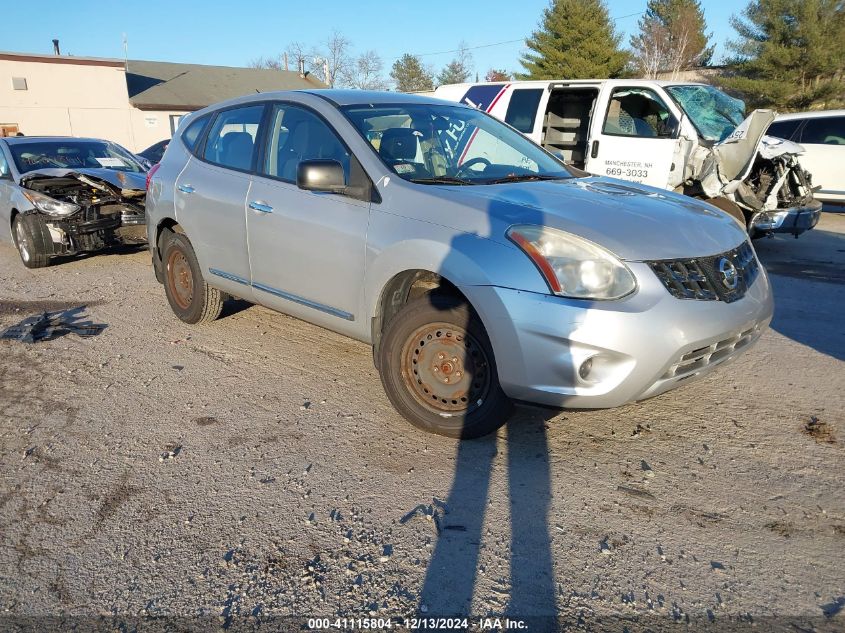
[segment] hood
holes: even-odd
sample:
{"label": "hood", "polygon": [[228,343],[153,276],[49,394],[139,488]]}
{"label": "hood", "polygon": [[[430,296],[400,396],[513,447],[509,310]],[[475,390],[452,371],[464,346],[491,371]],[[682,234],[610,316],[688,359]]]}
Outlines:
{"label": "hood", "polygon": [[754,111],[738,125],[734,131],[725,139],[713,146],[713,152],[717,159],[722,177],[727,181],[731,181],[740,177],[744,178],[743,174],[750,168],[757,153],[762,138],[771,123],[775,119],[776,113],[771,110],[758,109]]}
{"label": "hood", "polygon": [[133,192],[145,193],[146,181],[146,173],[125,172],[103,168],[47,168],[30,171],[22,175],[20,179],[20,185],[29,188],[31,183],[44,179],[67,178],[74,178],[98,188],[104,183],[118,189],[124,196]]}
{"label": "hood", "polygon": [[766,159],[772,159],[779,156],[790,155],[798,156],[804,154],[805,150],[803,146],[794,142],[787,140],[770,136],[763,136],[759,148],[759,152],[762,157]]}
{"label": "hood", "polygon": [[[460,187],[431,187],[442,201],[460,204],[464,209],[458,209],[449,204],[430,206],[430,218],[459,230],[485,234],[491,239],[509,244],[504,232],[513,224],[539,224],[566,231],[593,241],[628,261],[687,258],[717,254],[735,247],[747,238],[744,228],[730,216],[712,206],[685,196],[646,186],[604,177],[590,177],[561,180]],[[474,209],[476,214],[467,213],[466,207]],[[478,229],[485,224],[483,232]]]}

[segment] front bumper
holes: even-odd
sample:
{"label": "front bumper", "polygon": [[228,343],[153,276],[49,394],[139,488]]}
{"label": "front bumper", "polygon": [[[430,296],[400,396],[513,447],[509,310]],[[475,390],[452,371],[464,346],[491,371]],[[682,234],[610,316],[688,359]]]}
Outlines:
{"label": "front bumper", "polygon": [[797,236],[815,227],[820,218],[822,207],[822,202],[814,199],[808,204],[792,208],[768,212],[760,212],[751,217],[749,224],[749,232],[753,234],[778,233],[788,233]]}
{"label": "front bumper", "polygon": [[[772,319],[773,303],[768,278],[763,270],[743,298],[730,304],[720,301],[684,300],[671,296],[647,265],[642,263],[627,263],[641,284],[633,296],[619,301],[589,302],[490,286],[462,288],[481,316],[493,346],[500,382],[506,394],[514,399],[567,408],[599,408],[612,407],[654,396],[707,373],[717,366],[733,359],[757,340]],[[578,372],[589,358],[589,371]]]}

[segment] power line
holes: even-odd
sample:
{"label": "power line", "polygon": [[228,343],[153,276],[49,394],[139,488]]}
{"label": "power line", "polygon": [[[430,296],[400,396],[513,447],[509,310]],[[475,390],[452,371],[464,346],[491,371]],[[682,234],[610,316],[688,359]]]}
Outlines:
{"label": "power line", "polygon": [[[516,39],[486,44],[466,47],[442,51],[424,53],[412,54],[415,57],[422,57],[439,55],[493,47],[521,42],[523,42],[527,39],[524,37]],[[645,11],[638,12],[612,18],[611,21],[615,22],[627,18],[642,15]],[[401,59],[404,56],[399,56],[392,59],[395,60]]]}

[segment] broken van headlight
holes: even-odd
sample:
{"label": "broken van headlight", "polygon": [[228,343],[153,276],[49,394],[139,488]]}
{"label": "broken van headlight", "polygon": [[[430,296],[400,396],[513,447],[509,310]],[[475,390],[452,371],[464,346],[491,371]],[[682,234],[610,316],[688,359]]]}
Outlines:
{"label": "broken van headlight", "polygon": [[578,299],[607,300],[618,299],[632,293],[636,288],[636,281],[633,274],[624,263],[607,250],[589,241],[566,232],[548,227],[532,225],[516,225],[508,229],[507,236],[530,258],[540,271],[552,292],[558,295]]}
{"label": "broken van headlight", "polygon": [[40,211],[47,214],[59,216],[68,216],[80,210],[80,206],[72,203],[64,202],[55,199],[41,193],[30,190],[24,190],[23,195]]}

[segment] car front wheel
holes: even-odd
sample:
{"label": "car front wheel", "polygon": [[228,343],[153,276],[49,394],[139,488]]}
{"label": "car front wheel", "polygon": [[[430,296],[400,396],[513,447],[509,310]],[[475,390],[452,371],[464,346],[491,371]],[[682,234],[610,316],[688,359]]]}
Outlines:
{"label": "car front wheel", "polygon": [[12,231],[14,242],[23,263],[28,269],[40,268],[48,266],[50,262],[50,257],[54,252],[52,237],[47,226],[41,217],[33,214],[19,214],[14,217]]}
{"label": "car front wheel", "polygon": [[433,293],[407,303],[388,323],[379,348],[379,372],[385,390],[393,406],[415,426],[430,432],[454,438],[477,438],[493,432],[506,423],[514,407],[500,387],[491,343],[477,314],[463,299]]}
{"label": "car front wheel", "polygon": [[211,287],[204,281],[197,258],[189,240],[182,234],[171,232],[165,240],[163,256],[165,292],[169,303],[174,313],[184,322],[194,324],[210,322],[218,318],[222,311],[223,303],[223,295],[218,289]]}

